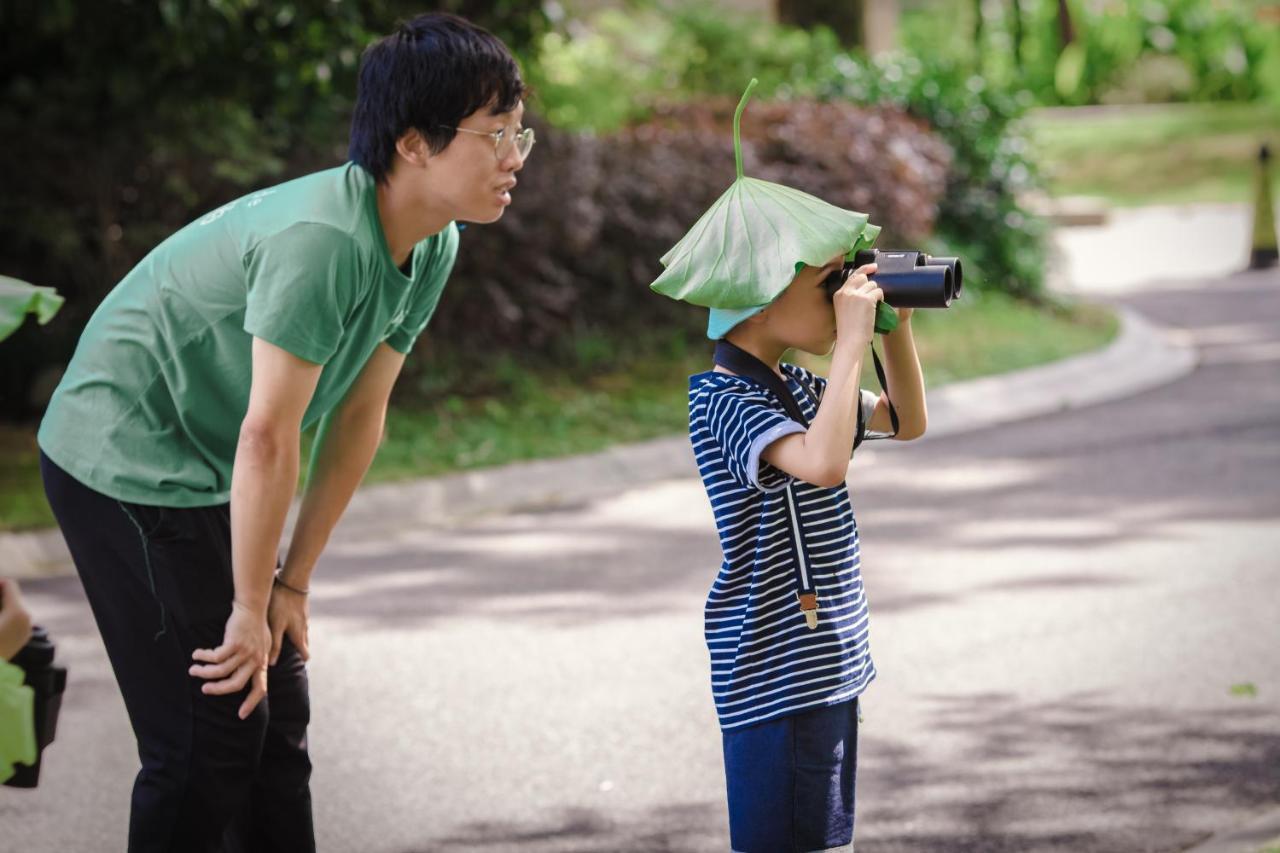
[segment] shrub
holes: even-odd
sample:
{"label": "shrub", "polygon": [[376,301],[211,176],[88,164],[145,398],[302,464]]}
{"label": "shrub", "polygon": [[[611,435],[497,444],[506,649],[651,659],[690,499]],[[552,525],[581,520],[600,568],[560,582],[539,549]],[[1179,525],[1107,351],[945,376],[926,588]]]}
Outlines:
{"label": "shrub", "polygon": [[[731,125],[734,102],[726,100],[669,107],[647,121],[606,136],[558,131],[540,124],[536,155],[522,173],[515,205],[501,221],[489,226],[470,226],[463,232],[458,263],[431,329],[428,354],[411,365],[400,399],[432,397],[448,386],[457,393],[492,391],[506,385],[500,372],[478,371],[484,379],[459,382],[459,367],[491,364],[502,353],[520,353],[523,363],[557,364],[569,371],[596,371],[662,346],[678,347],[704,339],[705,312],[652,294],[647,286],[660,273],[659,259],[733,181],[734,172]],[[889,107],[865,108],[817,102],[752,103],[742,121],[744,160],[748,174],[803,189],[833,203],[869,212],[888,231],[884,239],[919,240],[929,233],[945,184],[950,151],[919,121]]]}

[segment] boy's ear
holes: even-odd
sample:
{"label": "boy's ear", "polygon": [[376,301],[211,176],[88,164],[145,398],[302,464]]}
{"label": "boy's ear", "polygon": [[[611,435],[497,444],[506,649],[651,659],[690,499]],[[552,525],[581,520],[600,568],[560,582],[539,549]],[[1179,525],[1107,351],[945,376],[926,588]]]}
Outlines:
{"label": "boy's ear", "polygon": [[409,129],[396,140],[396,150],[399,157],[414,167],[421,168],[427,166],[432,155],[426,140],[417,129]]}

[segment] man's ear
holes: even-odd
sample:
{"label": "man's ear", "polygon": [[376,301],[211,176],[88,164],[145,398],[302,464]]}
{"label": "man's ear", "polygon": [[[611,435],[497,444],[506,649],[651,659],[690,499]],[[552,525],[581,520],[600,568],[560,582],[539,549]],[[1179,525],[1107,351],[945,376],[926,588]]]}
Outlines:
{"label": "man's ear", "polygon": [[428,143],[421,133],[415,129],[409,129],[396,140],[396,149],[398,157],[403,160],[409,165],[416,168],[422,168],[427,166],[432,156]]}

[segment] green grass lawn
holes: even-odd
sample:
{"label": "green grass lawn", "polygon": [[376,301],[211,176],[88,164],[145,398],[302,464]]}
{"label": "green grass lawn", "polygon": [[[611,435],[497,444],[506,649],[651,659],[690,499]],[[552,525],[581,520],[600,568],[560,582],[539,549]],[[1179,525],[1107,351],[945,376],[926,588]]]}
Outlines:
{"label": "green grass lawn", "polygon": [[1118,205],[1196,202],[1252,202],[1258,146],[1269,140],[1273,154],[1271,173],[1274,192],[1280,190],[1280,105],[1207,103],[1151,106],[1038,110],[1027,118],[1030,136],[1054,195],[1099,195]]}
{"label": "green grass lawn", "polygon": [[[395,409],[390,415],[386,438],[367,480],[373,482],[435,475],[516,461],[592,452],[614,444],[683,433],[687,419],[687,375],[710,368],[709,346],[639,361],[628,370],[602,374],[584,384],[552,373],[526,374],[506,398],[469,399],[448,398],[428,410]],[[1099,308],[1034,307],[1002,296],[969,291],[947,311],[919,311],[913,321],[929,386],[1029,366],[1104,346],[1116,333],[1116,318]],[[39,483],[34,429],[0,425],[0,531],[38,527],[53,523]],[[868,388],[876,385],[869,363],[862,379]],[[823,360],[808,360],[821,371]]]}

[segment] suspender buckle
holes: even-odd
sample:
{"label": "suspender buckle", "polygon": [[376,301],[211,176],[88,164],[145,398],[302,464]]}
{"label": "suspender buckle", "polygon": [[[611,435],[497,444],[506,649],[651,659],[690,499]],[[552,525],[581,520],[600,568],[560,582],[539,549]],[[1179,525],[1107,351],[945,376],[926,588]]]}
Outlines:
{"label": "suspender buckle", "polygon": [[816,629],[818,618],[818,601],[815,593],[797,593],[802,613],[803,611],[807,626],[811,630]]}

